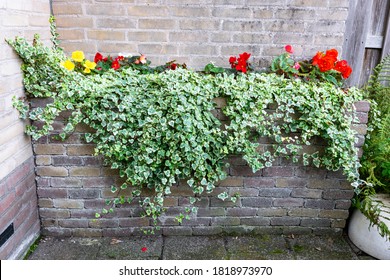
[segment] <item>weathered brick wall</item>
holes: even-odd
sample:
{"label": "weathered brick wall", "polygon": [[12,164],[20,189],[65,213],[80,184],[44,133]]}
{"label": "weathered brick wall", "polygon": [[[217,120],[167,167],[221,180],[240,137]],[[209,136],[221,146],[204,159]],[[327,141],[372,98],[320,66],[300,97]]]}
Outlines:
{"label": "weathered brick wall", "polygon": [[39,234],[40,228],[38,213],[33,154],[30,139],[24,135],[24,123],[18,119],[18,113],[12,106],[12,96],[20,97],[24,96],[20,66],[21,62],[13,51],[3,39],[18,36],[24,36],[32,40],[34,33],[38,32],[42,34],[44,39],[49,37],[48,27],[49,9],[49,1],[43,0],[27,0],[23,1],[1,0],[0,5],[0,125],[0,235],[13,223],[14,233],[0,248],[0,259],[10,259],[19,258],[36,238]]}
{"label": "weathered brick wall", "polygon": [[[279,159],[273,167],[266,168],[254,174],[239,156],[230,157],[231,166],[228,171],[228,178],[220,183],[212,195],[203,195],[201,201],[196,204],[199,208],[198,213],[189,220],[185,220],[181,226],[176,223],[175,217],[189,206],[189,197],[192,193],[191,189],[184,183],[172,188],[172,194],[165,199],[166,212],[160,219],[161,233],[165,235],[203,235],[225,233],[242,233],[327,234],[331,233],[340,234],[345,226],[353,192],[352,187],[340,173],[294,164],[284,159]],[[114,213],[94,221],[95,214],[105,206],[105,200],[113,196],[109,188],[113,184],[120,185],[121,179],[116,171],[104,166],[101,158],[93,156],[94,145],[84,143],[83,138],[85,127],[81,127],[64,143],[52,137],[44,137],[34,144],[40,212],[44,234],[58,236],[121,236],[142,234],[139,228],[147,228],[153,223],[150,219],[141,217],[142,211],[136,202],[115,209]],[[357,146],[362,147],[366,130],[368,103],[359,101],[356,105],[360,122],[354,126],[359,134]],[[219,200],[216,196],[224,190],[231,194],[240,193],[237,203]],[[42,106],[45,100],[33,100],[33,106]],[[59,118],[55,125],[58,129],[64,126]],[[217,100],[219,105],[223,105],[223,100]]]}
{"label": "weathered brick wall", "polygon": [[53,0],[53,10],[57,20],[59,33],[63,41],[62,45],[67,52],[82,50],[87,53],[87,57],[91,60],[97,51],[107,54],[116,55],[120,52],[137,55],[143,53],[156,65],[175,60],[196,69],[202,68],[211,61],[228,68],[228,57],[246,51],[252,54],[252,63],[256,66],[267,67],[272,57],[281,53],[285,44],[294,45],[296,57],[312,57],[319,49],[336,48],[341,51],[344,36],[345,22],[347,17],[349,0],[186,0]]}

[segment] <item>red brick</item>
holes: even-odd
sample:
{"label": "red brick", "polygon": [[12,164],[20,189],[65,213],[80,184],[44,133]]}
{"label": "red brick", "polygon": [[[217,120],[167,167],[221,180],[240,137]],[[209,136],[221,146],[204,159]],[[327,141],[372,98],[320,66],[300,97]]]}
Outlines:
{"label": "red brick", "polygon": [[246,198],[245,197],[243,197],[245,198],[241,198],[241,200],[242,206],[247,207],[256,207],[260,208],[267,207],[271,207],[272,205],[272,198],[251,197]]}
{"label": "red brick", "polygon": [[65,149],[64,145],[60,144],[35,144],[34,146],[34,150],[37,155],[61,155],[65,153]]}
{"label": "red brick", "polygon": [[45,166],[43,167],[37,167],[36,169],[36,173],[38,176],[51,177],[63,177],[68,176],[68,170],[64,167]]}
{"label": "red brick", "polygon": [[67,219],[63,220],[58,220],[58,225],[65,228],[87,228],[88,226],[88,220],[86,219]]}
{"label": "red brick", "polygon": [[263,170],[263,176],[266,177],[291,177],[294,175],[294,171],[293,167],[283,166],[284,167],[274,166],[273,167],[265,168]]}
{"label": "red brick", "polygon": [[299,225],[300,223],[300,218],[296,217],[273,217],[275,218],[271,218],[271,225],[276,226],[290,226]]}
{"label": "red brick", "polygon": [[355,107],[357,112],[368,112],[370,108],[370,103],[366,101],[357,101],[359,102],[355,102],[354,105]]}
{"label": "red brick", "polygon": [[214,217],[213,219],[212,217],[211,223],[212,227],[214,225],[231,226],[240,225],[240,218],[238,217]]}
{"label": "red brick", "polygon": [[276,187],[287,188],[292,188],[305,187],[307,183],[307,180],[302,178],[277,178],[276,181]]}
{"label": "red brick", "polygon": [[323,198],[326,199],[342,199],[340,200],[350,199],[353,197],[354,193],[354,191],[352,190],[325,190],[323,194]]}
{"label": "red brick", "polygon": [[241,225],[252,226],[265,226],[270,225],[270,218],[260,217],[253,217],[249,218],[241,218]]}
{"label": "red brick", "polygon": [[257,178],[244,178],[244,186],[247,187],[274,187],[275,185],[275,180],[270,178],[265,178],[259,177]]}
{"label": "red brick", "polygon": [[2,197],[0,205],[0,213],[4,213],[14,202],[15,204],[15,200],[17,200],[17,197],[15,196],[15,192],[11,192]]}
{"label": "red brick", "polygon": [[327,170],[314,167],[310,167],[306,166],[304,167],[297,167],[295,174],[297,177],[310,178],[325,178],[326,174],[327,174]]}
{"label": "red brick", "polygon": [[66,189],[48,188],[38,188],[37,192],[39,197],[42,198],[67,198],[68,196],[67,190]]}
{"label": "red brick", "polygon": [[126,219],[120,219],[119,222],[119,226],[122,227],[143,227],[148,226],[150,225],[149,218],[128,218]]}
{"label": "red brick", "polygon": [[119,224],[118,220],[116,219],[108,219],[101,218],[97,219],[94,219],[89,221],[89,227],[94,228],[117,228]]}
{"label": "red brick", "polygon": [[331,220],[329,219],[308,218],[303,218],[301,221],[301,226],[306,227],[330,227],[331,223]]}
{"label": "red brick", "polygon": [[243,186],[243,178],[239,177],[227,177],[227,178],[223,180],[218,182],[218,186],[223,187],[239,187]]}
{"label": "red brick", "polygon": [[254,173],[251,167],[247,166],[231,166],[230,168],[230,172],[229,172],[231,176],[235,176],[254,177],[260,177],[262,174],[262,170],[260,170]]}
{"label": "red brick", "polygon": [[301,198],[275,198],[273,202],[273,206],[278,207],[302,207],[304,204],[304,200]]}
{"label": "red brick", "polygon": [[100,167],[83,167],[77,166],[79,167],[70,167],[69,170],[70,176],[86,177],[90,177],[99,176],[101,171]]}

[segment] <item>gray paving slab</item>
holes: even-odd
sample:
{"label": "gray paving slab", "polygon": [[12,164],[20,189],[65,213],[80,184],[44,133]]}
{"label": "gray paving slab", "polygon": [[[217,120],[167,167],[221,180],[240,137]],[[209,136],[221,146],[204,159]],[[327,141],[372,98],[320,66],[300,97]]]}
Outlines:
{"label": "gray paving slab", "polygon": [[102,239],[98,238],[65,238],[61,239],[52,237],[45,237],[47,238],[42,238],[36,250],[30,255],[29,259],[34,260],[91,260],[95,259],[101,246]]}
{"label": "gray paving slab", "polygon": [[222,260],[227,259],[227,252],[225,248],[225,242],[224,238],[218,237],[196,236],[173,236],[165,238],[163,255],[163,259],[170,260]]}
{"label": "gray paving slab", "polygon": [[227,237],[227,245],[226,245],[229,255],[229,259],[236,260],[285,260],[292,259],[292,255],[288,248],[284,236],[261,235],[263,236],[247,236],[231,237]]}
{"label": "gray paving slab", "polygon": [[160,235],[160,237],[138,236],[139,237],[121,238],[103,238],[102,245],[97,255],[96,259],[105,260],[113,259],[120,260],[132,259],[133,260],[139,260],[160,259],[162,254],[163,239]]}
{"label": "gray paving slab", "polygon": [[346,240],[341,237],[338,238],[333,236],[334,237],[305,236],[301,236],[298,238],[285,238],[289,248],[293,254],[294,259],[303,260],[349,260],[358,259],[356,255],[346,241]]}

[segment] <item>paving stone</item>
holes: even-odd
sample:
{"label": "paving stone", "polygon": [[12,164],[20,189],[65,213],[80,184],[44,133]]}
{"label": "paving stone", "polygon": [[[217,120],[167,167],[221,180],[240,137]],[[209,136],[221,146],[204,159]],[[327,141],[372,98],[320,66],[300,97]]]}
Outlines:
{"label": "paving stone", "polygon": [[163,259],[170,260],[221,260],[226,259],[227,253],[224,244],[224,239],[219,237],[195,236],[188,237],[178,236],[172,237],[170,236],[165,238],[163,257]]}
{"label": "paving stone", "polygon": [[28,259],[35,260],[95,260],[101,245],[103,239],[97,238],[60,238],[48,237],[41,240],[38,247]]}
{"label": "paving stone", "polygon": [[325,236],[321,237],[317,236],[308,235],[306,236],[299,236],[299,238],[286,238],[287,243],[289,248],[292,252],[294,259],[301,260],[352,260],[357,258],[349,245],[343,237],[336,238],[336,237]]}
{"label": "paving stone", "polygon": [[226,246],[228,253],[229,259],[236,260],[282,260],[291,259],[292,255],[283,236],[261,235],[263,236],[246,237],[248,236],[234,237],[226,237],[227,242]]}
{"label": "paving stone", "polygon": [[[161,236],[157,237],[155,236],[136,236],[128,238],[106,238],[102,241],[102,245],[97,255],[97,259],[109,260],[110,259],[121,260],[127,260],[125,259],[137,260],[160,259],[162,254],[163,240]],[[143,248],[147,249],[144,251],[141,249]]]}

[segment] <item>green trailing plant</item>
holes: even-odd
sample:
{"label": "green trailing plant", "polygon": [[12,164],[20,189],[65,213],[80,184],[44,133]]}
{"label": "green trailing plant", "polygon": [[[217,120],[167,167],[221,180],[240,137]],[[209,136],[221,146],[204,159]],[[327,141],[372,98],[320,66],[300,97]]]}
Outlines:
{"label": "green trailing plant", "polygon": [[390,195],[390,88],[389,84],[390,78],[390,55],[388,55],[374,68],[373,73],[370,77],[368,84],[365,88],[365,93],[371,104],[369,115],[368,132],[365,143],[361,163],[360,173],[362,178],[367,182],[353,200],[354,206],[359,209],[370,221],[370,226],[373,224],[377,226],[379,233],[383,236],[390,238],[390,230],[381,219],[381,203],[374,200],[377,192],[385,193]]}
{"label": "green trailing plant", "polygon": [[[23,37],[7,41],[23,60],[24,84],[29,98],[50,98],[51,102],[42,108],[30,109],[26,100],[14,100],[14,105],[20,112],[22,116],[40,124],[27,126],[26,132],[35,140],[52,132],[54,120],[64,111],[72,111],[59,136],[64,139],[73,132],[78,124],[83,123],[93,128],[95,132],[85,133],[85,140],[96,144],[95,154],[103,156],[107,164],[118,170],[125,183],[119,186],[111,186],[111,191],[117,194],[97,216],[113,211],[116,206],[138,199],[146,214],[156,220],[164,211],[164,198],[179,181],[185,181],[195,194],[190,200],[191,204],[195,203],[201,194],[212,192],[217,182],[225,177],[225,160],[229,154],[241,154],[254,171],[271,166],[276,157],[283,156],[295,161],[302,160],[303,164],[335,170],[341,169],[355,187],[360,184],[358,171],[359,164],[353,131],[350,126],[355,117],[353,103],[363,97],[358,89],[341,90],[328,81],[304,82],[298,79],[289,79],[274,73],[242,73],[247,70],[249,54],[239,56],[238,62],[231,59],[236,71],[231,75],[212,65],[207,67],[207,74],[194,72],[183,67],[173,67],[174,61],[165,65],[164,71],[145,71],[132,66],[136,61],[107,69],[95,75],[81,71],[71,71],[62,63],[68,59],[58,47],[50,48],[42,44],[37,35],[31,45]],[[217,96],[226,98],[227,104],[223,111],[231,119],[224,127],[211,111],[215,108],[214,100]],[[318,137],[325,141],[326,147],[322,150],[311,153],[302,152],[302,147],[310,144]],[[260,137],[270,138],[274,144],[269,149],[259,144]],[[196,207],[189,207],[186,212],[178,216],[179,221],[196,211]],[[142,196],[142,189],[155,190],[152,196]],[[85,58],[79,54],[74,57],[76,62],[84,63]],[[228,193],[222,193],[217,196],[224,200],[229,198]],[[230,198],[235,201],[239,193]],[[272,113],[269,108],[276,108]]]}

